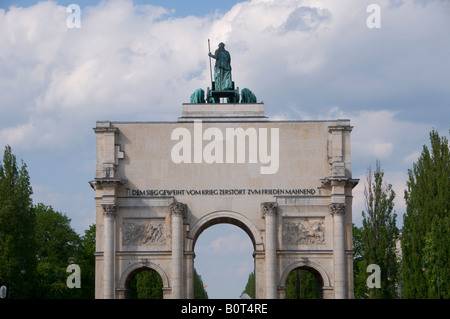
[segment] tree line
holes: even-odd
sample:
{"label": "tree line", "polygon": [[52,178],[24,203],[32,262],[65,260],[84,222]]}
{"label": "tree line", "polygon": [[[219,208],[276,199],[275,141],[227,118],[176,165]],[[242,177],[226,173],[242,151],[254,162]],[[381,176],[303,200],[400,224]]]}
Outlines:
{"label": "tree line", "polygon": [[[353,226],[354,266],[355,297],[385,299],[396,298],[419,299],[450,299],[450,293],[450,170],[450,156],[448,139],[434,130],[429,133],[430,146],[424,145],[419,158],[408,171],[408,178],[404,195],[406,210],[403,216],[403,229],[397,228],[393,201],[396,195],[391,184],[384,182],[384,174],[378,161],[374,172],[368,170],[365,190],[366,208],[363,214],[363,224],[361,228]],[[368,288],[367,281],[367,266],[371,264],[377,264],[380,268],[380,288]]]}
{"label": "tree line", "polygon": [[[71,220],[65,215],[41,203],[33,205],[31,197],[33,192],[31,186],[26,164],[22,161],[20,167],[10,146],[6,146],[3,156],[3,161],[0,165],[0,285],[4,285],[7,289],[7,297],[12,299],[35,298],[94,298],[95,261],[94,257],[95,245],[95,225],[91,225],[85,232],[83,236],[78,235],[70,226]],[[72,274],[67,272],[67,266],[72,263],[78,264],[82,270],[81,275],[82,289],[69,289],[66,283],[67,277]]]}

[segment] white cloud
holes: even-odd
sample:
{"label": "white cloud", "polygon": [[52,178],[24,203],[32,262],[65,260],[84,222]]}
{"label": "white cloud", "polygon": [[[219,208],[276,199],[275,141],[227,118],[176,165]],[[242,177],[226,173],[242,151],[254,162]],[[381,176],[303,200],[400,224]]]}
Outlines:
{"label": "white cloud", "polygon": [[404,157],[403,162],[408,165],[412,166],[413,163],[417,162],[421,154],[421,152],[419,151],[413,151],[413,152]]}
{"label": "white cloud", "polygon": [[[227,232],[223,235],[219,236],[212,241],[207,243],[200,241],[200,245],[196,245],[196,251],[210,255],[238,255],[247,254],[253,251],[253,248],[251,240],[245,232],[232,226],[226,228]],[[203,234],[199,237],[202,238]],[[214,234],[217,236],[217,233]],[[208,235],[211,236],[212,234]]]}
{"label": "white cloud", "polygon": [[[443,21],[437,4],[421,7],[413,4],[390,7],[386,1],[381,1],[383,28],[376,33],[366,27],[366,3],[350,0],[337,3],[326,1],[250,1],[238,3],[223,15],[176,18],[165,8],[149,5],[136,5],[126,0],[112,0],[82,9],[82,29],[68,29],[66,25],[67,9],[52,2],[41,2],[27,8],[17,8],[0,12],[0,58],[5,62],[0,65],[0,88],[1,102],[0,136],[13,135],[6,140],[20,141],[19,147],[29,149],[40,147],[62,147],[67,139],[79,134],[80,127],[86,139],[88,130],[98,119],[143,120],[166,120],[178,117],[181,103],[187,102],[191,93],[198,87],[206,88],[209,84],[209,74],[206,41],[210,37],[213,51],[219,41],[224,41],[232,56],[233,78],[240,88],[249,87],[259,99],[266,101],[266,113],[284,113],[293,107],[308,111],[312,119],[317,117],[315,110],[323,113],[331,102],[352,111],[359,102],[367,110],[369,100],[380,100],[384,95],[391,98],[417,87],[417,76],[405,78],[413,65],[415,73],[428,79],[436,73],[433,90],[441,88],[437,69],[444,71],[426,58],[424,65],[411,62],[431,53],[422,46],[413,50],[407,45],[419,39],[430,42],[425,26],[429,26],[435,37],[437,21]],[[384,137],[365,144],[367,154],[387,158],[394,152],[396,146]],[[396,51],[392,45],[400,36],[405,46]],[[385,129],[387,123],[378,122],[377,130]],[[422,30],[411,17],[420,17]],[[371,115],[384,115],[375,108]],[[434,50],[435,59],[443,50]],[[18,137],[18,128],[27,128]],[[39,136],[47,137],[35,143]],[[388,31],[393,40],[384,35]],[[413,86],[406,85],[415,81]]]}
{"label": "white cloud", "polygon": [[[352,120],[354,127],[352,134],[352,156],[356,156],[362,158],[368,158],[389,159],[393,157],[403,158],[410,150],[410,148],[416,148],[421,142],[425,142],[432,125],[425,123],[416,123],[400,119],[396,112],[384,110],[378,111],[362,111],[348,117]],[[397,165],[402,165],[403,163],[398,161]]]}
{"label": "white cloud", "polygon": [[34,125],[30,123],[22,124],[17,126],[4,129],[0,131],[0,140],[4,143],[10,145],[20,145],[30,136],[36,133]]}
{"label": "white cloud", "polygon": [[[163,118],[179,107],[196,87],[191,85],[205,69],[206,56],[205,47],[197,44],[206,38],[205,31],[209,19],[190,17],[181,19],[159,20],[169,13],[165,9],[148,5],[135,7],[131,1],[117,0],[104,2],[95,7],[87,7],[82,13],[82,29],[67,29],[65,8],[53,2],[42,2],[27,8],[13,9],[0,13],[0,29],[9,31],[0,33],[0,40],[5,44],[0,51],[0,58],[6,62],[0,68],[0,92],[7,103],[0,103],[3,113],[1,121],[0,136],[7,136],[3,141],[18,142],[18,147],[28,149],[39,147],[64,146],[64,141],[74,135],[80,127],[91,126],[100,118],[131,119],[145,115],[147,119]],[[37,143],[36,139],[43,136],[48,137]]]}

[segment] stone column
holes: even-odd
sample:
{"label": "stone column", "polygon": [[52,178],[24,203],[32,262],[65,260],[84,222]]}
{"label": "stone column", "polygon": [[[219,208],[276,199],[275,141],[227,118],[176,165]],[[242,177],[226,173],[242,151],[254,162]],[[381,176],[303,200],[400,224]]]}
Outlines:
{"label": "stone column", "polygon": [[266,299],[277,299],[277,266],[276,243],[277,240],[276,235],[276,225],[277,203],[273,202],[262,203],[262,211],[266,226],[265,231],[265,269],[266,291]]}
{"label": "stone column", "polygon": [[103,260],[104,266],[103,271],[104,291],[103,295],[104,299],[115,299],[114,292],[114,271],[115,249],[115,238],[114,229],[116,210],[116,204],[102,204],[102,208],[104,216],[104,247]]}
{"label": "stone column", "polygon": [[194,299],[194,260],[195,256],[194,253],[190,253],[186,255],[186,298],[189,299]]}
{"label": "stone column", "polygon": [[346,274],[345,251],[345,244],[344,221],[344,216],[346,208],[346,203],[331,203],[330,208],[331,214],[333,215],[334,225],[334,275],[335,281],[334,286],[336,299],[346,299]]}
{"label": "stone column", "polygon": [[170,204],[170,210],[172,221],[172,298],[177,299],[181,299],[183,296],[183,279],[182,281],[183,265],[183,220],[185,212],[185,204],[177,202]]}

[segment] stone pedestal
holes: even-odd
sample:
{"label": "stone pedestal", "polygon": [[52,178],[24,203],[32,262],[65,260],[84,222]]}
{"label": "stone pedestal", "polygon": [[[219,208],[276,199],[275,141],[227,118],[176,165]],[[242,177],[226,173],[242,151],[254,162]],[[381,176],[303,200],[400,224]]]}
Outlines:
{"label": "stone pedestal", "polygon": [[264,114],[264,103],[246,104],[234,104],[230,103],[218,104],[209,103],[207,104],[182,104],[182,115],[177,121],[182,122],[195,120],[212,121],[220,121],[224,122],[229,121],[266,121],[270,120]]}

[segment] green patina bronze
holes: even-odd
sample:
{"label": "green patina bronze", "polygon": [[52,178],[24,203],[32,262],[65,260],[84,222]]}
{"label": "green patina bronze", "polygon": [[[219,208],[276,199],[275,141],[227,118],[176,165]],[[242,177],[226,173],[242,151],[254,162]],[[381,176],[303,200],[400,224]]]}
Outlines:
{"label": "green patina bronze", "polygon": [[214,70],[215,90],[220,91],[225,90],[229,90],[233,89],[231,73],[231,57],[229,53],[225,48],[225,43],[221,42],[218,47],[214,54],[209,53],[209,56],[216,59]]}
{"label": "green patina bronze", "polygon": [[[210,51],[208,54],[209,57],[215,59],[214,72],[214,82],[212,76],[212,69],[211,72],[211,88],[207,87],[206,98],[205,93],[202,89],[197,89],[191,96],[190,102],[194,104],[199,103],[221,103],[221,99],[226,99],[227,103],[243,103],[247,104],[252,103],[258,103],[255,94],[246,88],[242,90],[242,93],[239,92],[239,87],[236,87],[232,80],[231,69],[231,57],[229,52],[225,49],[225,45],[222,41],[218,46],[218,48],[213,55]],[[210,69],[211,67],[211,58],[210,60]],[[208,41],[208,49],[209,47],[209,39]]]}

